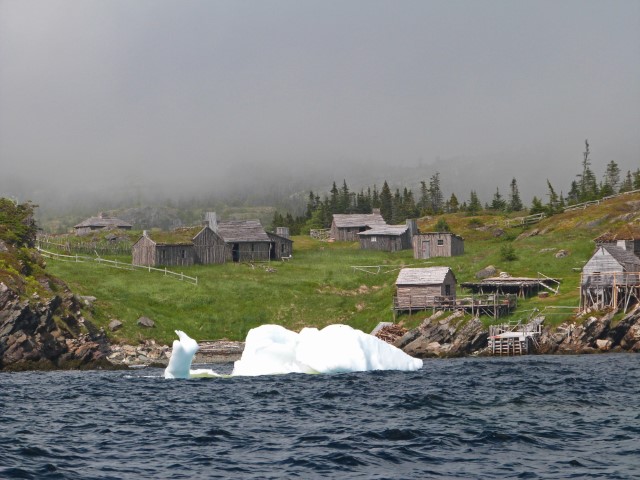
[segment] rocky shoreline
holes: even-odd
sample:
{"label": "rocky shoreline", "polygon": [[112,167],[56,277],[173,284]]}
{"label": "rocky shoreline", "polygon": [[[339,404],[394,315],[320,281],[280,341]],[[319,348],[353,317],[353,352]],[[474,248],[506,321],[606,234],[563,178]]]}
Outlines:
{"label": "rocky shoreline", "polygon": [[[62,282],[45,286],[53,294],[48,298],[23,298],[0,281],[0,370],[10,371],[23,370],[76,369],[113,369],[146,366],[166,367],[171,354],[171,347],[149,340],[136,345],[111,344],[104,330],[96,327],[82,315],[82,310],[88,306],[83,299],[72,294]],[[407,331],[395,325],[381,329],[376,335],[416,358],[440,358],[490,354],[487,347],[488,330],[479,318],[468,319],[459,312],[437,312],[424,320],[418,328]],[[593,312],[576,318],[575,322],[553,327],[544,327],[534,354],[574,354],[616,351],[640,352],[640,306],[636,308],[618,321],[614,321],[614,312]],[[194,363],[226,363],[238,360],[242,354],[244,343],[224,340],[214,341],[202,341]]]}

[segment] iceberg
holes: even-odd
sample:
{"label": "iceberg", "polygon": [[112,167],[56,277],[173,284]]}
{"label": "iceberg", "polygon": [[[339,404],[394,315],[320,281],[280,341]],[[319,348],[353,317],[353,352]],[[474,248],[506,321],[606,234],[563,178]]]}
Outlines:
{"label": "iceberg", "polygon": [[[415,371],[423,367],[422,360],[411,357],[399,349],[375,337],[347,325],[337,324],[328,326],[320,330],[316,328],[303,328],[298,334],[281,326],[267,324],[250,330],[247,335],[241,359],[235,362],[231,376],[252,376],[294,373],[325,374],[386,370]],[[165,378],[184,378],[210,376],[220,376],[211,370],[189,370],[198,347],[197,343],[183,332],[176,331],[180,339],[174,341],[172,355],[165,373]]]}

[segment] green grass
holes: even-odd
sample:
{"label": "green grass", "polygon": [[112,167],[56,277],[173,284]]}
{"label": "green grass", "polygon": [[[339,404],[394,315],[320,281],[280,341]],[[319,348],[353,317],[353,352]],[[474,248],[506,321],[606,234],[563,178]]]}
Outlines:
{"label": "green grass", "polygon": [[[577,307],[579,302],[579,271],[594,251],[593,239],[604,231],[620,226],[619,215],[629,211],[623,201],[640,200],[639,194],[582,211],[557,215],[526,229],[514,228],[507,230],[500,226],[500,216],[469,217],[459,214],[447,215],[446,220],[454,232],[465,237],[465,254],[451,258],[413,259],[411,251],[393,253],[362,251],[357,243],[324,243],[305,237],[294,237],[294,255],[291,261],[257,265],[237,264],[198,266],[171,270],[198,277],[198,286],[145,271],[125,271],[92,264],[75,264],[48,260],[47,271],[62,278],[79,294],[97,296],[94,317],[98,325],[106,326],[112,317],[121,320],[125,327],[112,335],[116,339],[131,341],[152,338],[167,344],[175,338],[174,329],[182,329],[198,340],[225,338],[242,341],[250,328],[266,323],[277,323],[294,330],[307,326],[321,327],[334,323],[344,323],[369,332],[378,322],[393,320],[391,306],[398,269],[403,265],[420,266],[451,266],[459,283],[474,280],[476,272],[490,264],[514,276],[537,277],[538,272],[562,280],[559,295],[518,299],[518,309],[509,317],[524,318],[533,309],[544,310],[548,323],[558,324],[574,315],[573,310],[556,307]],[[398,320],[408,327],[415,327],[427,314],[399,315]],[[351,266],[384,265],[382,272],[376,275],[354,270]],[[135,321],[144,314],[156,322],[156,329],[141,329]],[[508,243],[513,246],[516,260],[504,261],[501,249]],[[420,221],[421,229],[428,232],[437,219]],[[532,232],[535,228],[539,234],[517,239],[523,231]],[[560,248],[569,251],[568,257],[554,258]],[[593,219],[607,218],[596,226],[589,226]],[[497,227],[506,231],[503,235],[495,237]],[[275,268],[277,272],[269,273],[263,266]],[[130,257],[117,257],[130,263]],[[459,287],[458,295],[465,295]]]}

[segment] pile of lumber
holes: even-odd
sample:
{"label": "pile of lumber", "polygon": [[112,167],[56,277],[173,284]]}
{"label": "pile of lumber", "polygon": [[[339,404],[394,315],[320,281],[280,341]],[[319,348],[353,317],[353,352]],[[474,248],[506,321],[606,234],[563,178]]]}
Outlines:
{"label": "pile of lumber", "polygon": [[399,325],[394,324],[385,326],[378,331],[375,335],[378,338],[388,343],[393,344],[398,339],[404,335],[409,330]]}

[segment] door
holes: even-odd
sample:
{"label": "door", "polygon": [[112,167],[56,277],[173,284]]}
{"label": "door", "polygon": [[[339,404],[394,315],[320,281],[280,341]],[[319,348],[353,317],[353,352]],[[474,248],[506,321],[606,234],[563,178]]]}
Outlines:
{"label": "door", "polygon": [[232,246],[232,258],[233,262],[238,262],[239,260],[239,245],[238,243],[234,243]]}
{"label": "door", "polygon": [[430,257],[430,241],[428,240],[426,240],[422,242],[422,259],[425,259]]}

